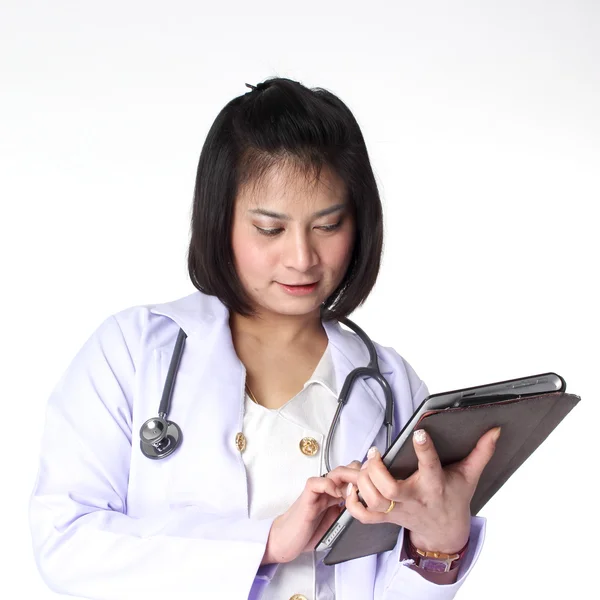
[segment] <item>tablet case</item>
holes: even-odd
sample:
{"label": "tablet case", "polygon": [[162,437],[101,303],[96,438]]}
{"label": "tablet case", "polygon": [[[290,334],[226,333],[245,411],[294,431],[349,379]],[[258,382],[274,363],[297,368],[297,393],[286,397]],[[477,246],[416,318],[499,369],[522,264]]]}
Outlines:
{"label": "tablet case", "polygon": [[[579,401],[581,397],[571,394],[556,392],[534,396],[500,401],[463,408],[449,408],[430,411],[422,415],[416,428],[424,428],[431,436],[443,466],[463,459],[471,452],[480,437],[491,428],[501,425],[502,431],[493,456],[484,469],[471,502],[471,514],[475,516],[488,501],[558,425]],[[400,526],[388,523],[376,524],[362,524],[354,518],[334,543],[323,561],[328,566],[356,558],[393,549],[396,544]],[[404,444],[389,467],[390,473],[397,479],[405,479],[415,471],[418,463],[411,438]]]}

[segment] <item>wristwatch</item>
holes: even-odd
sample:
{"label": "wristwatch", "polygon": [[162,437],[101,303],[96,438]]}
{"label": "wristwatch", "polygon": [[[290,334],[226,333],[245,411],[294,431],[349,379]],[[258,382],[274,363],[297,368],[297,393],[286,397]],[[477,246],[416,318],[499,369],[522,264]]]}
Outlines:
{"label": "wristwatch", "polygon": [[447,572],[454,568],[466,552],[469,543],[469,539],[461,550],[454,554],[450,554],[434,551],[426,551],[416,548],[411,542],[407,532],[406,532],[408,544],[407,545],[407,553],[409,557],[414,560],[416,566],[425,570],[435,572]]}

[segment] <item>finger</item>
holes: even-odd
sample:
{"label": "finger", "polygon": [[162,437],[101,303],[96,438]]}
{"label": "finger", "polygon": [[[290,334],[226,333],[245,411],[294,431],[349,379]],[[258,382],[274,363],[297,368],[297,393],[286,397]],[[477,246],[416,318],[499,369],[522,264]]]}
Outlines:
{"label": "finger", "polygon": [[[359,470],[361,467],[361,462],[357,460],[355,460],[350,463],[343,468],[349,468],[355,470]],[[322,477],[327,477],[331,471],[328,472],[323,474]]]}
{"label": "finger", "polygon": [[441,463],[433,442],[424,429],[418,429],[413,434],[413,444],[418,461],[418,470],[419,474],[426,482],[431,487],[441,488],[443,484],[444,476]]}
{"label": "finger", "polygon": [[343,491],[340,485],[335,483],[334,479],[319,477],[312,477],[307,480],[305,487],[305,490],[315,495],[327,494],[334,498],[343,498],[344,496]]}
{"label": "finger", "polygon": [[[384,464],[377,448],[373,448],[369,451],[371,458],[365,463],[367,467],[366,471],[368,475],[370,483],[376,490],[381,499],[376,510],[385,510],[389,505],[391,499],[399,503],[402,499],[402,489],[405,482],[396,480],[390,473]],[[362,480],[359,477],[358,487],[362,496],[364,497]],[[370,507],[371,505],[366,498],[364,499]]]}
{"label": "finger", "polygon": [[388,508],[390,504],[390,500],[384,497],[373,483],[369,475],[369,469],[364,469],[359,476],[357,484],[357,488],[359,492],[359,502],[362,497],[362,499],[366,505],[368,510],[373,511],[382,512]]}
{"label": "finger", "polygon": [[481,436],[475,447],[468,456],[458,464],[465,478],[474,486],[476,486],[485,467],[494,454],[497,440],[500,436],[501,431],[501,427],[495,427]]}
{"label": "finger", "polygon": [[360,470],[354,468],[343,466],[335,468],[327,474],[327,477],[321,479],[333,481],[338,488],[344,489],[347,484],[350,483],[356,484]]}
{"label": "finger", "polygon": [[[352,486],[346,498],[345,507],[351,515],[362,523],[367,524],[381,523],[390,521],[390,515],[393,511],[386,514],[382,512],[373,511],[369,510],[359,501],[357,491],[355,486]],[[389,506],[389,501],[385,507]]]}

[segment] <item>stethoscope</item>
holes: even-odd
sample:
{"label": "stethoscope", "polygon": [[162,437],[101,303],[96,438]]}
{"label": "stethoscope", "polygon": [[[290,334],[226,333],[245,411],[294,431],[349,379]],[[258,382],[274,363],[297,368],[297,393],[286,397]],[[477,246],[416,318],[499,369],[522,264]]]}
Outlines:
{"label": "stethoscope", "polygon": [[[180,363],[184,342],[187,336],[184,331],[180,328],[169,367],[157,417],[149,419],[140,427],[140,445],[142,453],[150,459],[160,459],[168,457],[180,446],[182,439],[182,432],[179,426],[168,418],[175,377]],[[386,448],[390,447],[393,424],[394,401],[392,391],[387,381],[382,374],[379,368],[375,346],[363,330],[347,318],[342,318],[338,320],[354,331],[360,338],[367,348],[369,353],[369,364],[365,367],[359,367],[350,372],[346,378],[342,387],[338,401],[338,405],[327,436],[324,455],[327,472],[331,470],[329,460],[329,454],[330,446],[343,406],[347,403],[352,386],[359,377],[365,378],[370,377],[377,381],[383,390],[385,396],[386,406],[384,420],[387,432],[386,441]]]}

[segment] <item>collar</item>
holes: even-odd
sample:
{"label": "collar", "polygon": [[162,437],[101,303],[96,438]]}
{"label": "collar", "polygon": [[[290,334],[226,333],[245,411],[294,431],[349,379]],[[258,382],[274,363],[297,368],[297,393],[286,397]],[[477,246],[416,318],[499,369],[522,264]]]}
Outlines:
{"label": "collar", "polygon": [[[337,396],[347,375],[352,369],[369,364],[369,356],[367,348],[357,335],[341,327],[338,321],[323,321],[322,323],[329,341],[326,351],[310,381],[317,381],[325,386]],[[184,331],[189,338],[206,334],[211,327],[228,325],[229,309],[216,297],[196,291],[188,295],[170,302],[147,305],[151,313],[169,317]],[[379,354],[379,366],[383,375],[393,373],[393,368]]]}
{"label": "collar", "polygon": [[332,357],[330,344],[328,344],[323,355],[310,378],[305,382],[303,390],[311,384],[317,383],[323,386],[337,398],[340,390],[337,388],[334,365]]}
{"label": "collar", "polygon": [[190,337],[197,335],[207,325],[228,320],[229,312],[227,308],[217,297],[208,295],[196,290],[191,294],[170,302],[147,305],[151,313],[169,317]]}
{"label": "collar", "polygon": [[[231,376],[219,383],[226,391],[225,396],[235,399],[238,389],[242,390],[243,366],[237,358],[231,341],[229,325],[229,310],[218,298],[196,291],[189,295],[171,302],[144,306],[153,314],[166,316],[178,325],[188,337],[181,368],[188,379],[198,385],[206,385],[207,373],[216,372],[223,369],[224,362],[231,371]],[[359,378],[353,388],[348,402],[341,413],[339,424],[331,446],[331,465],[348,464],[351,460],[363,458],[377,436],[381,433],[385,402],[380,386],[372,379]],[[323,321],[322,325],[328,337],[328,348],[333,366],[333,377],[327,369],[327,359],[314,374],[323,382],[328,382],[334,392],[341,389],[346,378],[353,369],[367,365],[369,358],[367,347],[356,334],[343,328],[338,321]],[[210,414],[213,421],[233,430],[239,425],[232,420],[241,414],[232,403],[231,410],[221,410]],[[374,344],[378,352],[380,372],[385,376],[394,372],[392,365],[384,357],[388,354],[380,345]],[[165,369],[172,349],[165,349]],[[192,365],[204,364],[204,369],[193,368]],[[212,410],[210,406],[204,406],[206,411]],[[227,356],[219,357],[225,351]]]}

